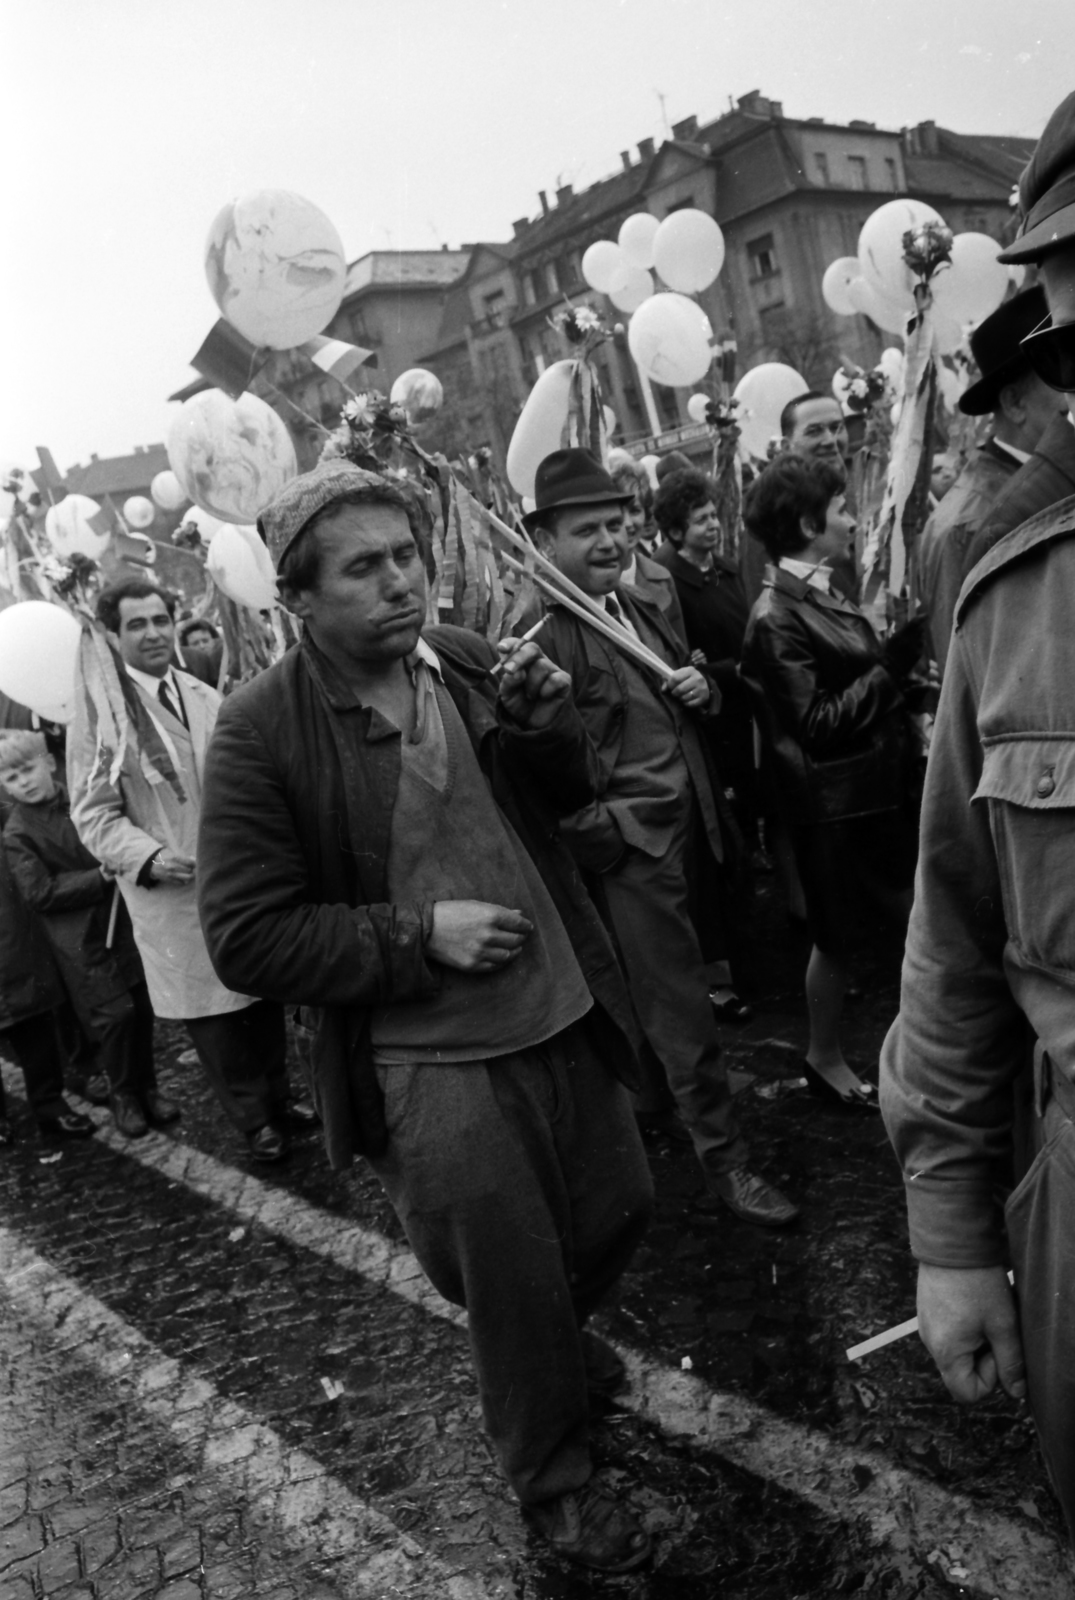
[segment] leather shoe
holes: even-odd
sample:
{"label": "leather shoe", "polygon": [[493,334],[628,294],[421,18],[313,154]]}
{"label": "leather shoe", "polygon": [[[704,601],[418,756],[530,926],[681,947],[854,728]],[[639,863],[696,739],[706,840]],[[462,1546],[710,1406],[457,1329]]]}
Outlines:
{"label": "leather shoe", "polygon": [[691,1146],[693,1142],[689,1130],[678,1111],[670,1110],[665,1112],[651,1113],[636,1113],[636,1121],[643,1138],[665,1138],[674,1143],[685,1146]]}
{"label": "leather shoe", "polygon": [[4,1117],[0,1117],[0,1147],[6,1147],[12,1145],[15,1141],[16,1136],[14,1127],[10,1121]]}
{"label": "leather shoe", "polygon": [[771,1227],[784,1227],[799,1218],[799,1209],[786,1198],[779,1189],[745,1167],[739,1167],[723,1173],[707,1172],[707,1183],[710,1190],[719,1196],[735,1215],[748,1222]]}
{"label": "leather shoe", "polygon": [[40,1119],[38,1123],[39,1131],[43,1139],[60,1140],[91,1137],[95,1130],[95,1125],[91,1119],[71,1109],[67,1109],[58,1116]]}
{"label": "leather shoe", "polygon": [[122,1093],[112,1096],[112,1110],[115,1126],[120,1133],[129,1138],[140,1138],[148,1133],[148,1124],[141,1103],[134,1095]]}
{"label": "leather shoe", "polygon": [[607,1399],[623,1391],[628,1385],[627,1369],[623,1360],[611,1344],[590,1330],[583,1330],[580,1335],[588,1390]]}
{"label": "leather shoe", "polygon": [[311,1100],[305,1097],[288,1099],[284,1111],[285,1119],[296,1127],[306,1128],[319,1124],[320,1118]]}
{"label": "leather shoe", "polygon": [[181,1113],[179,1105],[154,1088],[143,1092],[141,1100],[146,1119],[150,1125],[156,1127],[169,1125],[179,1120]]}
{"label": "leather shoe", "polygon": [[524,1509],[524,1515],[529,1524],[543,1535],[557,1553],[569,1560],[590,1568],[614,1574],[631,1571],[646,1561],[652,1552],[652,1541],[648,1533],[614,1500],[591,1481],[575,1491]]}
{"label": "leather shoe", "polygon": [[269,1123],[245,1135],[250,1153],[256,1161],[264,1163],[275,1163],[283,1159],[288,1152],[288,1145],[285,1136]]}
{"label": "leather shoe", "polygon": [[799,1068],[806,1081],[808,1093],[832,1107],[854,1114],[878,1114],[880,1109],[877,1089],[875,1085],[860,1079],[860,1090],[839,1091],[804,1058],[799,1063]]}
{"label": "leather shoe", "polygon": [[87,1080],[81,1092],[84,1098],[95,1106],[108,1106],[111,1098],[111,1093],[107,1078],[104,1073],[96,1073]]}
{"label": "leather shoe", "polygon": [[719,990],[711,990],[709,996],[717,1020],[736,1025],[744,1025],[753,1019],[754,1013],[752,1007],[733,992],[727,993],[727,997],[722,1000],[715,998]]}

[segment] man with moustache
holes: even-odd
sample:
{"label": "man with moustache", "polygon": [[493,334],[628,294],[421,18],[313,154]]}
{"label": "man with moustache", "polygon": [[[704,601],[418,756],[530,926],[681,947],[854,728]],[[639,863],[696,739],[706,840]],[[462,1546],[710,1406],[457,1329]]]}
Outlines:
{"label": "man with moustache", "polygon": [[486,1425],[527,1518],[567,1558],[605,1572],[626,1572],[647,1559],[651,1540],[631,1515],[594,1482],[588,1439],[589,1397],[623,1385],[623,1362],[584,1325],[623,1270],[648,1221],[653,1190],[620,1073],[631,1073],[635,1024],[610,942],[557,831],[557,816],[592,801],[597,764],[565,677],[533,642],[492,648],[478,634],[446,626],[423,631],[426,603],[420,498],[405,483],[335,460],[293,480],[260,516],[286,605],[305,623],[301,645],[224,702],[208,760],[198,861],[202,921],[213,962],[225,982],[267,999],[299,1002],[315,1027],[313,1083],[332,1166],[346,1168],[362,1153],[380,1177],[425,1273],[446,1299],[465,1307]]}
{"label": "man with moustache", "polygon": [[[919,1262],[918,1307],[921,1335],[955,1398],[973,1403],[1001,1386],[1013,1397],[1029,1399],[1052,1482],[1075,1537],[1075,754],[1075,500],[1072,494],[1007,534],[970,573],[959,600],[926,778],[919,872],[904,964],[900,1014],[884,1045],[881,1105],[904,1172],[912,1248]],[[1021,232],[999,259],[1037,264],[1050,315],[1020,345],[1033,369],[1075,415],[1075,100],[1073,93],[1054,112],[1020,181]]]}

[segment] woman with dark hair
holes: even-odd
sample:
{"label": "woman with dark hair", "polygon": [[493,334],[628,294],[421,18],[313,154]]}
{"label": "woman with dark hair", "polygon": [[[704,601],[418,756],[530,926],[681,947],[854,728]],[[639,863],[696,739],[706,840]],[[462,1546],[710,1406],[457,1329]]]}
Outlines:
{"label": "woman with dark hair", "polygon": [[743,512],[747,531],[764,545],[771,563],[747,628],[742,671],[752,693],[804,889],[812,948],[805,979],[811,1037],[804,1065],[810,1091],[851,1108],[875,1109],[876,1089],[861,1080],[844,1059],[839,1030],[847,978],[847,949],[855,903],[862,893],[896,919],[907,921],[914,867],[915,833],[911,800],[914,739],[908,713],[912,674],[922,649],[923,625],[917,618],[880,643],[863,611],[830,586],[830,564],[847,554],[856,526],[845,505],[843,473],[824,462],[784,455],[765,469],[750,489]]}

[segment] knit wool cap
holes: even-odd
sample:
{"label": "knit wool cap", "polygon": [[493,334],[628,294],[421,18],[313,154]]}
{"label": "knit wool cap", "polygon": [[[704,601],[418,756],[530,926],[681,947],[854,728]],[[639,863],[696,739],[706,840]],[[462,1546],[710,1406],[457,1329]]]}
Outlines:
{"label": "knit wool cap", "polygon": [[402,482],[367,470],[342,459],[332,459],[289,481],[257,518],[257,526],[277,570],[287,550],[312,518],[327,507],[347,496],[356,495],[372,504],[392,504],[405,511],[416,538],[421,538],[422,524],[414,492]]}

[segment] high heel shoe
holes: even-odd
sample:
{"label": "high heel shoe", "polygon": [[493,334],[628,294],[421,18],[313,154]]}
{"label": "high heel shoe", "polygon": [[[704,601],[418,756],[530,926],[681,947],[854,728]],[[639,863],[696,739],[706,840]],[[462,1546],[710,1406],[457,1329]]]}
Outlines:
{"label": "high heel shoe", "polygon": [[808,1092],[815,1097],[833,1106],[838,1105],[844,1110],[856,1114],[875,1114],[879,1112],[879,1106],[876,1086],[863,1081],[861,1090],[840,1091],[804,1059],[800,1063],[802,1074],[806,1080]]}

